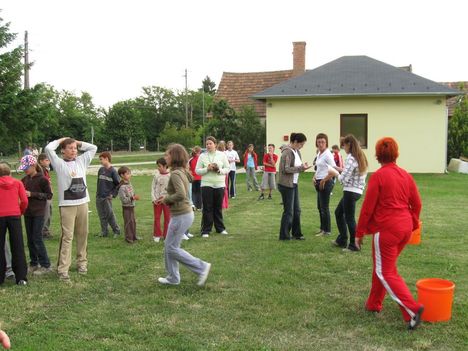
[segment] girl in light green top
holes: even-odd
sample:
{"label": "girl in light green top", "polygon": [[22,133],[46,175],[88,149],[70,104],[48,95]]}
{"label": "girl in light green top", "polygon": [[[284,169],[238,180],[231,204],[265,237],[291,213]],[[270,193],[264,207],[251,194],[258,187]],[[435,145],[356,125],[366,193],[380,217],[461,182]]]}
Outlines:
{"label": "girl in light green top", "polygon": [[216,150],[216,139],[210,135],[206,140],[206,145],[207,151],[201,154],[196,165],[196,173],[202,176],[201,185],[203,208],[202,224],[201,233],[202,237],[208,238],[214,223],[216,231],[222,234],[228,234],[223,223],[222,207],[222,203],[224,195],[225,181],[225,176],[230,172],[230,166],[225,153]]}

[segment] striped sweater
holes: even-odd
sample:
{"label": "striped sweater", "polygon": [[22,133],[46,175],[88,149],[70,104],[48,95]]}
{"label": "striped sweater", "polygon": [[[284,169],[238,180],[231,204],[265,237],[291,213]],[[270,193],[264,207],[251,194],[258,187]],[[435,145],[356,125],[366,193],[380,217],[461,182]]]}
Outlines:
{"label": "striped sweater", "polygon": [[362,194],[365,187],[367,172],[361,175],[359,171],[359,166],[357,160],[350,154],[348,154],[345,163],[343,172],[338,176],[338,179],[343,186],[343,190],[346,191]]}

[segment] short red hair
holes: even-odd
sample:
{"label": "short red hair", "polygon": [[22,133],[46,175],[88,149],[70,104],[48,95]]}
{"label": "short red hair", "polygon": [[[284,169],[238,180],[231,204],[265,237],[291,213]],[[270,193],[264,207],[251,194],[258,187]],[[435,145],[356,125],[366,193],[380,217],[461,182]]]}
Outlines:
{"label": "short red hair", "polygon": [[395,162],[399,155],[398,146],[397,142],[393,138],[389,137],[384,137],[377,141],[375,148],[376,152],[376,157],[379,163],[383,164]]}

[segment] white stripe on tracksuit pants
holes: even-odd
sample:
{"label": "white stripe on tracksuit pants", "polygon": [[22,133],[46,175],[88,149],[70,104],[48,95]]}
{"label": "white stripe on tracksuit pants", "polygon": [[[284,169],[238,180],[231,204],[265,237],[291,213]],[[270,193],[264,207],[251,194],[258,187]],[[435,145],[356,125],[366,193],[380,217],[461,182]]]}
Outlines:
{"label": "white stripe on tracksuit pants", "polygon": [[380,233],[376,233],[374,236],[375,261],[375,266],[376,273],[380,280],[391,297],[395,301],[406,310],[407,313],[413,318],[415,315],[415,313],[405,306],[395,293],[394,293],[389,285],[385,279],[382,270],[382,264],[380,246],[379,241]]}
{"label": "white stripe on tracksuit pants", "polygon": [[371,290],[366,305],[367,309],[373,311],[380,311],[382,308],[382,304],[386,293],[388,292],[392,299],[398,303],[402,312],[404,320],[408,321],[414,317],[421,306],[413,297],[411,292],[403,279],[398,273],[396,266],[397,259],[410,237],[411,233],[403,234],[400,232],[382,231],[374,234],[373,241],[373,249],[374,269]]}

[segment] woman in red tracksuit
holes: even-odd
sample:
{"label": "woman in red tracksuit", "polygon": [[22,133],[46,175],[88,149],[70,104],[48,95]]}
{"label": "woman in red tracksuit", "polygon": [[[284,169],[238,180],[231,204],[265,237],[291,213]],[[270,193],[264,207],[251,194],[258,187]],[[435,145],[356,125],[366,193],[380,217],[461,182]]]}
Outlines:
{"label": "woman in red tracksuit", "polygon": [[380,313],[386,292],[398,303],[409,329],[415,329],[419,324],[424,307],[415,301],[403,278],[398,274],[396,264],[398,257],[410,239],[412,231],[418,227],[421,202],[418,190],[412,177],[404,170],[397,166],[395,162],[398,156],[398,145],[394,139],[387,137],[379,140],[376,145],[376,158],[382,166],[370,178],[366,195],[362,207],[356,233],[356,244],[361,247],[364,234],[373,234],[373,270],[371,291],[365,306],[367,310]]}

